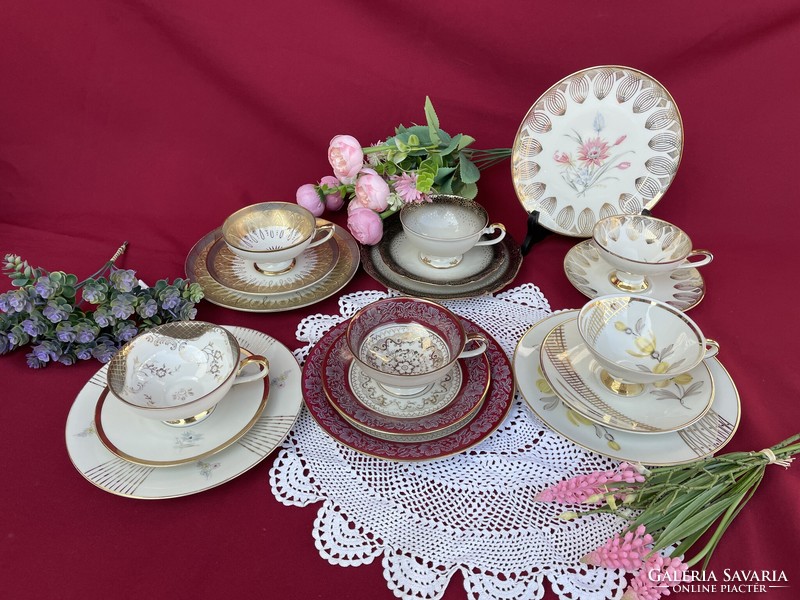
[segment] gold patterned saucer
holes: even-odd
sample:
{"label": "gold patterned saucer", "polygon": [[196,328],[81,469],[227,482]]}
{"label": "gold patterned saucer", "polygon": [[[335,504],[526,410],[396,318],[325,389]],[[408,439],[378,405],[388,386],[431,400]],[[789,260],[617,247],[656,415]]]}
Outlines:
{"label": "gold patterned saucer", "polygon": [[232,252],[221,237],[215,241],[209,251],[206,260],[206,265],[209,275],[222,286],[231,290],[251,294],[282,294],[300,291],[319,282],[333,270],[339,258],[339,245],[333,238],[322,244],[308,249],[296,257],[294,265],[286,272],[274,275],[266,274],[256,267],[255,263],[245,260]]}
{"label": "gold patterned saucer", "polygon": [[[337,247],[339,257],[330,273],[317,282],[302,289],[285,293],[271,294],[254,294],[228,289],[211,276],[208,269],[208,255],[214,245],[221,237],[221,227],[211,231],[198,241],[189,253],[185,263],[185,271],[188,279],[201,285],[204,291],[205,299],[214,304],[228,308],[248,312],[277,312],[291,310],[308,306],[326,299],[341,290],[354,276],[360,263],[359,245],[351,234],[344,228],[334,224],[334,234],[332,238]],[[317,219],[317,227],[329,223],[323,219]]]}

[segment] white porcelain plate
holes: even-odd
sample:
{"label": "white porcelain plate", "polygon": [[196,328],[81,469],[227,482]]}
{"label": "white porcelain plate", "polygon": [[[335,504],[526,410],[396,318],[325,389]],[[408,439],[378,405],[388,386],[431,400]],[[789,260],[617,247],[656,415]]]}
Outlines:
{"label": "white porcelain plate", "polygon": [[531,410],[546,426],[582,447],[611,458],[657,466],[688,463],[719,452],[732,438],[738,426],[741,414],[739,394],[732,379],[718,359],[712,358],[707,363],[715,384],[715,398],[710,411],[696,423],[680,431],[658,435],[647,435],[615,430],[593,422],[567,407],[552,390],[542,374],[539,363],[540,347],[546,335],[557,325],[576,317],[578,311],[572,310],[554,314],[539,322],[526,332],[516,347],[513,359],[513,368],[519,390]]}
{"label": "white porcelain plate", "polygon": [[163,499],[188,495],[204,491],[230,481],[258,464],[280,445],[294,423],[302,405],[301,370],[292,353],[277,340],[261,332],[240,327],[226,326],[236,337],[240,344],[255,353],[266,356],[270,362],[270,383],[269,402],[253,426],[236,442],[212,456],[180,465],[162,468],[134,463],[119,457],[106,448],[98,437],[94,419],[96,405],[105,389],[105,365],[94,375],[79,393],[67,417],[65,435],[68,454],[76,469],[91,483],[108,492],[122,496],[144,499]]}
{"label": "white porcelain plate", "polygon": [[580,237],[590,237],[594,225],[599,219],[616,214],[639,214],[644,209],[651,209],[661,198],[673,180],[680,162],[683,144],[682,121],[674,99],[661,84],[645,73],[628,67],[598,66],[572,74],[553,85],[531,107],[521,123],[512,148],[512,178],[517,195],[526,212],[539,211],[539,224],[556,233]]}
{"label": "white porcelain plate", "polygon": [[619,430],[643,434],[660,434],[681,429],[698,421],[710,410],[714,395],[714,383],[708,368],[704,362],[688,372],[658,384],[648,384],[640,395],[632,397],[621,397],[605,387],[600,380],[601,367],[593,358],[578,332],[577,321],[573,319],[555,326],[542,343],[540,357],[543,376],[552,389],[566,405],[585,417],[602,425]]}

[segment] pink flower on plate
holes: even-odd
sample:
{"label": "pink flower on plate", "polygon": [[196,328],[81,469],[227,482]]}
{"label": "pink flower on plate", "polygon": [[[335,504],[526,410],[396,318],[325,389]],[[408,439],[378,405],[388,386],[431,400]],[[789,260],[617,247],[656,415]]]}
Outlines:
{"label": "pink flower on plate", "polygon": [[317,186],[310,184],[304,184],[297,189],[296,196],[296,200],[297,204],[309,210],[313,215],[317,217],[323,214],[325,207],[320,196]]}
{"label": "pink flower on plate", "polygon": [[381,240],[383,233],[383,223],[381,217],[375,212],[367,208],[359,207],[349,212],[347,223],[348,228],[350,232],[357,241],[365,245],[373,245],[377,243]]}
{"label": "pink flower on plate", "polygon": [[640,525],[634,532],[627,532],[622,538],[618,533],[603,545],[591,552],[581,559],[582,563],[613,569],[621,569],[632,572],[641,568],[650,549],[647,547],[654,542],[651,535],[647,533],[644,525]]}
{"label": "pink flower on plate", "polygon": [[429,197],[416,189],[417,177],[417,172],[405,173],[405,172],[400,175],[396,175],[391,177],[396,192],[400,197],[404,203],[419,203],[427,201],[431,201]]}
{"label": "pink flower on plate", "polygon": [[[341,193],[338,190],[334,193],[325,194],[325,206],[330,210],[336,211],[342,208],[344,201]],[[331,176],[325,176],[320,179],[320,184],[332,188],[338,188],[340,184],[339,180],[335,177]]]}
{"label": "pink flower on plate", "polygon": [[563,164],[572,164],[572,159],[569,154],[561,151],[555,151],[553,157],[556,162]]}
{"label": "pink flower on plate", "polygon": [[621,600],[657,600],[663,595],[670,595],[671,588],[679,584],[685,579],[688,566],[678,558],[670,558],[655,554],[646,561],[642,568],[631,581]]}
{"label": "pink flower on plate", "polygon": [[615,141],[614,146],[616,146],[622,143],[627,137],[627,135],[622,135]]}
{"label": "pink flower on plate", "polygon": [[355,188],[355,200],[365,207],[373,210],[377,212],[382,212],[387,209],[390,190],[388,183],[380,176],[370,169],[364,169],[356,181]]}
{"label": "pink flower on plate", "polygon": [[615,167],[618,169],[623,170],[628,169],[631,165],[631,163],[629,162],[621,162],[620,164]]}
{"label": "pink flower on plate", "polygon": [[364,156],[360,143],[353,137],[348,135],[337,135],[330,141],[328,152],[328,160],[336,176],[342,183],[349,184],[353,183],[360,170],[363,166]]}
{"label": "pink flower on plate", "polygon": [[609,157],[609,145],[599,137],[595,137],[588,140],[581,145],[578,151],[578,158],[585,163],[596,166],[601,166],[603,162]]}

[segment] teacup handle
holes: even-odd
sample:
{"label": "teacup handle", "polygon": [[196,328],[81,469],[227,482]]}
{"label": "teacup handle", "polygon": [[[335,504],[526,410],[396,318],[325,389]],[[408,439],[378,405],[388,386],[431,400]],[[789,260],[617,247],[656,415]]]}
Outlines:
{"label": "teacup handle", "polygon": [[[269,373],[269,362],[267,358],[261,355],[251,355],[244,358],[239,364],[236,376],[233,382],[234,385],[242,383],[246,383],[262,379]],[[242,372],[249,364],[255,364],[259,365],[259,372],[248,375],[243,375]]]}
{"label": "teacup handle", "polygon": [[[707,250],[701,249],[696,249],[691,251],[685,260],[683,261],[682,266],[686,266],[697,267],[705,265],[709,263],[713,260],[713,254]],[[691,260],[696,257],[703,257],[698,260]]]}
{"label": "teacup handle", "polygon": [[[307,248],[312,248],[321,244],[329,240],[334,233],[334,224],[326,224],[320,226],[316,228],[314,239]],[[318,236],[320,232],[324,232],[324,234],[320,239]]]}
{"label": "teacup handle", "polygon": [[712,358],[717,355],[720,349],[720,346],[718,342],[712,339],[706,338],[706,345],[704,359]]}
{"label": "teacup handle", "polygon": [[506,234],[506,230],[503,224],[499,223],[493,223],[484,229],[481,233],[481,235],[485,235],[499,231],[499,235],[493,238],[486,240],[481,240],[476,243],[475,246],[482,246],[495,244],[499,242],[504,238]]}
{"label": "teacup handle", "polygon": [[487,347],[486,343],[486,339],[484,335],[479,333],[469,333],[466,337],[466,343],[475,342],[479,345],[476,349],[462,351],[458,358],[467,358],[479,355],[485,352]]}

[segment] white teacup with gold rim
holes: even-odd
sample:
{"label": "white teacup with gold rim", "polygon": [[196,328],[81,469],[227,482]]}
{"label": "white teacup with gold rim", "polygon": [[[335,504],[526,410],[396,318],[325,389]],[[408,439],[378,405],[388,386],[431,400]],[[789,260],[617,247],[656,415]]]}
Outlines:
{"label": "white teacup with gold rim", "polygon": [[694,249],[690,238],[682,229],[666,221],[649,216],[639,215],[614,215],[600,220],[595,224],[592,237],[601,257],[616,270],[610,274],[610,281],[620,290],[635,293],[644,291],[650,286],[646,276],[653,276],[671,272],[677,269],[704,266],[713,260],[713,256],[708,250]]}
{"label": "white teacup with gold rim", "polygon": [[315,216],[305,208],[294,203],[274,201],[255,204],[242,208],[228,217],[222,227],[223,238],[230,251],[243,259],[254,263],[257,270],[266,275],[276,275],[287,272],[294,266],[296,257],[303,253],[306,249],[317,246],[329,240],[334,232],[334,224],[327,224],[317,228]]}
{"label": "white teacup with gold rim", "polygon": [[[444,376],[458,359],[479,355],[487,349],[486,337],[479,333],[466,333],[458,317],[444,307],[432,301],[406,297],[393,297],[374,302],[361,309],[352,317],[345,334],[346,343],[357,365],[386,391],[397,396],[409,396],[424,393],[430,385]],[[474,348],[466,349],[467,344],[476,344]]]}
{"label": "white teacup with gold rim", "polygon": [[[425,264],[435,268],[444,269],[454,267],[461,263],[464,254],[476,246],[483,246],[499,243],[505,236],[505,227],[500,223],[489,224],[488,214],[482,206],[471,200],[462,197],[449,195],[432,195],[432,202],[417,203],[404,205],[400,212],[400,219],[404,232],[410,243],[419,253],[419,259]],[[480,239],[486,234],[496,234],[491,239]]]}
{"label": "white teacup with gold rim", "polygon": [[[107,373],[107,382],[110,391],[128,407],[142,417],[160,420],[175,426],[191,425],[210,415],[217,403],[222,400],[233,385],[263,379],[269,372],[269,361],[261,355],[250,355],[240,360],[240,347],[235,337],[226,328],[200,321],[182,321],[157,326],[137,336],[120,349],[111,359]],[[252,364],[258,365],[258,372],[245,374],[243,369]]]}
{"label": "white teacup with gold rim", "polygon": [[715,356],[719,350],[719,343],[706,338],[696,323],[679,310],[666,303],[642,296],[628,295],[609,295],[595,298],[584,305],[577,315],[578,330],[588,350],[602,368],[600,378],[604,385],[619,395],[633,396],[642,392],[645,384],[654,384],[674,378],[691,370],[703,360]]}

